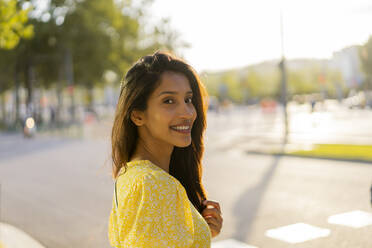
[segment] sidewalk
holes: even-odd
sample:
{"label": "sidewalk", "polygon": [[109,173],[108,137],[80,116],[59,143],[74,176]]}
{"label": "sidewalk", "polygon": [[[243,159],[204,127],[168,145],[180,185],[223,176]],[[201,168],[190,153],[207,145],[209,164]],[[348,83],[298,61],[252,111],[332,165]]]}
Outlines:
{"label": "sidewalk", "polygon": [[0,223],[0,248],[45,248],[44,246],[27,234],[21,230],[15,227],[5,223]]}
{"label": "sidewalk", "polygon": [[224,140],[218,145],[218,149],[224,150],[231,149],[236,149],[251,154],[274,155],[294,156],[298,157],[326,159],[359,162],[363,162],[372,164],[372,143],[370,139],[362,140],[353,140],[353,143],[342,138],[325,141],[326,140],[304,139],[290,137],[285,143],[282,136],[278,134],[260,134],[252,135],[239,135],[239,136]]}

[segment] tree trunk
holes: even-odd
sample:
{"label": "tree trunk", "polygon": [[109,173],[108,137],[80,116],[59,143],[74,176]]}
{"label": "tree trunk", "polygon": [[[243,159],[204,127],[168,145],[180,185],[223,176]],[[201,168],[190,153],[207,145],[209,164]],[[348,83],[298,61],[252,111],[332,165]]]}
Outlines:
{"label": "tree trunk", "polygon": [[4,91],[1,95],[1,110],[2,116],[2,120],[5,124],[7,122],[6,113],[6,101],[5,96],[6,98],[6,94]]}
{"label": "tree trunk", "polygon": [[73,62],[71,51],[69,48],[66,48],[64,54],[64,66],[66,75],[66,79],[69,89],[70,98],[71,102],[70,112],[71,116],[71,122],[74,123],[75,123],[76,119],[75,108],[75,99],[74,94],[75,96],[74,81]]}
{"label": "tree trunk", "polygon": [[58,125],[60,125],[62,121],[63,102],[63,98],[62,94],[63,88],[63,81],[61,80],[60,79],[57,83],[56,92],[57,98],[56,115],[56,121]]}
{"label": "tree trunk", "polygon": [[94,107],[94,94],[93,87],[88,86],[87,88],[88,100],[88,107],[91,109],[95,108]]}
{"label": "tree trunk", "polygon": [[14,79],[15,81],[15,89],[14,93],[15,97],[15,114],[14,119],[15,117],[15,126],[22,125],[22,122],[20,118],[20,113],[19,108],[20,104],[19,93],[20,83],[19,79],[20,67],[18,59],[17,58],[15,69]]}
{"label": "tree trunk", "polygon": [[56,122],[58,126],[62,123],[62,113],[64,105],[63,99],[63,95],[64,81],[64,71],[63,62],[62,60],[59,67],[58,76],[58,81],[56,87],[57,103],[55,116],[56,118]]}
{"label": "tree trunk", "polygon": [[33,96],[32,79],[32,69],[29,60],[26,60],[25,63],[24,70],[25,86],[27,91],[26,108],[26,112],[27,116],[34,116]]}

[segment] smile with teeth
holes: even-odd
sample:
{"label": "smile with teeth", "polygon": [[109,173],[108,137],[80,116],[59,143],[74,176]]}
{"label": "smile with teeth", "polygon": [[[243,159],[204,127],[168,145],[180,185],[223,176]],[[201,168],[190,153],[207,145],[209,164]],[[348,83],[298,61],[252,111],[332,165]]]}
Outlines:
{"label": "smile with teeth", "polygon": [[190,126],[172,126],[171,129],[179,132],[185,133],[189,133],[190,131]]}

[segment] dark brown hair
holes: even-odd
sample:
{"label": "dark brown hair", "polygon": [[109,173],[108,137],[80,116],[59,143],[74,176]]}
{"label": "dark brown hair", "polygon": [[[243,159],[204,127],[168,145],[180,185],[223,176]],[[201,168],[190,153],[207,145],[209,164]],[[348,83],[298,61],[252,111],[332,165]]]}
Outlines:
{"label": "dark brown hair", "polygon": [[160,83],[161,74],[166,71],[181,73],[186,76],[190,84],[193,94],[192,102],[197,112],[197,117],[193,125],[191,133],[192,140],[191,145],[184,147],[175,147],[171,155],[169,169],[169,173],[179,181],[185,188],[189,199],[200,213],[204,208],[201,202],[206,199],[206,194],[201,180],[202,172],[202,167],[201,162],[204,150],[203,136],[206,125],[206,110],[205,97],[207,97],[206,91],[197,74],[192,67],[182,60],[169,53],[163,52],[156,52],[155,54],[142,57],[128,71],[122,83],[120,95],[117,105],[111,138],[112,146],[112,158],[113,162],[112,167],[114,179],[118,177],[119,172],[122,167],[126,168],[126,164],[131,158],[136,148],[138,137],[137,127],[130,118],[130,115],[133,110],[138,110],[143,111],[147,109],[147,102],[150,96]]}

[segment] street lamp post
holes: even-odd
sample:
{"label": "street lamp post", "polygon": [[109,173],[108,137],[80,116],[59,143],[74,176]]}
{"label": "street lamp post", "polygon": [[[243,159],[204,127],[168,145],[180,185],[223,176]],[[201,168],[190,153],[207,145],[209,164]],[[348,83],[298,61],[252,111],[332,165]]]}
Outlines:
{"label": "street lamp post", "polygon": [[284,138],[283,143],[285,144],[287,143],[288,135],[288,121],[287,100],[287,79],[286,66],[286,62],[284,54],[283,25],[283,18],[282,9],[280,12],[280,20],[281,40],[281,47],[282,57],[279,66],[281,73],[281,102],[283,107],[284,121]]}

